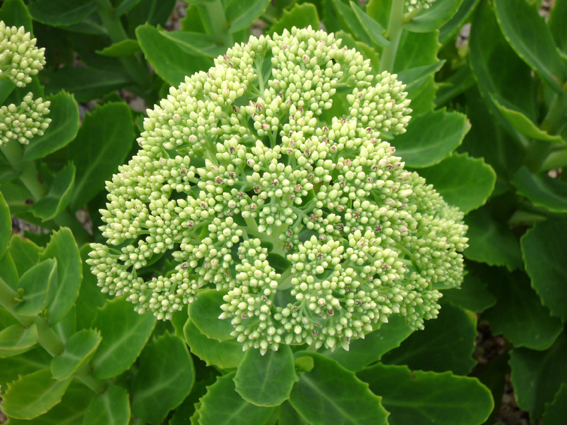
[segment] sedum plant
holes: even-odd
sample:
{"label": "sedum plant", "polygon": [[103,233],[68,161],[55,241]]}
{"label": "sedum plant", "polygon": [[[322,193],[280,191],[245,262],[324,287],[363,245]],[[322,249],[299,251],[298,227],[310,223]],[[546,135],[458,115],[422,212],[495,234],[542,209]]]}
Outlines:
{"label": "sedum plant", "polygon": [[[207,286],[228,291],[218,312],[220,320],[230,320],[234,330],[231,335],[246,348],[277,350],[280,343],[334,347],[338,345],[348,350],[350,339],[364,337],[376,323],[387,322],[391,313],[400,313],[412,329],[423,328],[423,321],[438,316],[440,290],[459,286],[462,281],[466,226],[462,223],[463,213],[443,201],[442,197],[415,172],[408,172],[390,144],[381,140],[381,133],[402,134],[411,117],[405,86],[387,71],[374,75],[368,60],[354,49],[343,48],[333,35],[308,28],[249,40],[232,48],[216,60],[213,68],[190,77],[149,112],[138,142],[141,151],[107,183],[108,204],[101,212],[105,224],[100,228],[109,245],[93,244],[89,262],[104,292],[119,296],[126,294],[139,313],[152,312],[160,319],[170,319]],[[165,274],[144,280],[139,271],[169,251],[174,260]],[[346,95],[350,107],[346,116],[321,119],[325,111],[331,109],[338,89]]]}

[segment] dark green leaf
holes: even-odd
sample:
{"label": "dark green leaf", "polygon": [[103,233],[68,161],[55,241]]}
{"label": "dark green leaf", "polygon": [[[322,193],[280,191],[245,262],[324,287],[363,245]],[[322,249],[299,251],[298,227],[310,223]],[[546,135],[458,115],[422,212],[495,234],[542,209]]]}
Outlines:
{"label": "dark green leaf", "polygon": [[176,336],[165,333],[156,340],[147,345],[140,356],[139,370],[130,390],[132,398],[132,413],[148,422],[154,423],[161,422],[171,410],[179,406],[191,391],[195,378],[195,371],[191,357],[184,342]]}
{"label": "dark green leaf", "polygon": [[14,306],[14,310],[19,314],[29,316],[34,316],[40,313],[44,309],[52,295],[57,288],[57,259],[49,259],[39,263],[31,268],[19,278],[17,289],[24,291],[20,302]]}
{"label": "dark green leaf", "polygon": [[498,21],[507,40],[521,58],[531,67],[558,93],[563,95],[562,86],[567,78],[567,69],[558,52],[550,32],[543,17],[538,14],[537,8],[530,5],[526,2],[518,2],[514,0],[495,0]]}
{"label": "dark green leaf", "polygon": [[231,324],[230,320],[226,319],[222,320],[218,318],[222,312],[220,306],[226,302],[222,298],[227,294],[227,290],[221,291],[211,290],[207,290],[199,293],[196,299],[189,307],[189,314],[193,323],[204,335],[222,342],[235,338],[230,335],[235,329]]}
{"label": "dark green leaf", "polygon": [[475,84],[475,79],[469,66],[463,66],[447,79],[443,83],[439,88],[435,102],[436,106],[439,107],[443,106],[456,97]]}
{"label": "dark green leaf", "polygon": [[368,385],[360,381],[353,372],[348,371],[332,360],[315,353],[302,352],[301,354],[311,356],[314,360],[314,368],[309,372],[300,374],[299,380],[292,389],[290,400],[291,405],[310,423],[314,425],[344,424],[377,425],[384,425],[388,424],[387,418],[389,414],[382,406],[380,398],[370,392]]}
{"label": "dark green leaf", "polygon": [[494,306],[483,313],[482,319],[489,322],[492,333],[496,335],[502,334],[517,347],[525,347],[537,350],[543,350],[550,347],[562,330],[562,325],[559,319],[550,317],[549,310],[541,304],[537,295],[531,287],[528,277],[522,272],[507,273],[503,268],[491,270],[483,275],[483,279],[489,283],[489,289],[497,298],[497,302]]}
{"label": "dark green leaf", "polygon": [[65,146],[74,139],[77,134],[79,127],[79,112],[77,103],[72,95],[62,91],[54,95],[49,96],[45,99],[51,102],[49,116],[52,120],[48,128],[43,136],[37,136],[30,140],[30,144],[26,146],[24,151],[23,160],[33,160],[42,158],[60,149]]}
{"label": "dark green leaf", "polygon": [[200,400],[201,405],[199,409],[199,425],[264,425],[272,413],[275,408],[269,407],[262,407],[256,406],[244,400],[240,396],[235,390],[234,373],[230,373],[219,378],[212,386],[208,388],[208,392]]}
{"label": "dark green leaf", "polygon": [[232,34],[248,28],[255,21],[260,17],[266,8],[270,0],[251,0],[246,2],[231,2],[227,8],[226,13],[229,24],[228,32]]}
{"label": "dark green leaf", "polygon": [[140,0],[136,6],[127,14],[126,19],[128,31],[130,38],[135,38],[136,30],[137,27],[147,24],[154,26],[164,26],[171,15],[176,3],[176,0]]}
{"label": "dark green leaf", "polygon": [[90,361],[99,345],[101,341],[100,333],[92,329],[83,329],[70,337],[66,343],[63,353],[53,358],[51,365],[51,371],[54,379],[60,380],[64,380],[70,377],[81,367]]}
{"label": "dark green leaf", "polygon": [[[329,6],[333,11],[336,16],[335,20],[342,25],[339,26],[362,42],[368,45],[373,45],[372,40],[352,9],[345,3],[341,0],[328,0]],[[329,20],[329,16],[327,16],[327,23]]]}
{"label": "dark green leaf", "polygon": [[410,369],[440,372],[450,371],[458,375],[465,375],[469,373],[475,364],[472,354],[473,354],[476,336],[476,318],[465,311],[450,304],[444,304],[437,319],[426,321],[424,330],[414,332],[397,348],[385,354],[382,358],[382,362],[386,364],[407,365]]}
{"label": "dark green leaf", "polygon": [[80,249],[80,253],[82,262],[82,273],[83,277],[78,297],[76,301],[77,315],[77,329],[90,328],[97,314],[97,309],[104,306],[106,298],[99,288],[97,286],[97,278],[91,273],[90,268],[86,263],[86,261],[89,257],[89,253],[91,249],[89,245],[85,245]]}
{"label": "dark green leaf", "polygon": [[246,400],[258,406],[276,406],[288,399],[294,383],[297,379],[295,372],[293,353],[288,345],[281,345],[277,351],[269,350],[263,355],[256,349],[249,349],[246,353],[243,360],[239,366],[234,379],[236,386],[236,391]]}
{"label": "dark green leaf", "polygon": [[446,0],[444,1],[436,1],[428,8],[423,8],[409,23],[404,26],[407,30],[414,32],[427,32],[435,30],[439,28],[449,21],[455,14],[464,0]]}
{"label": "dark green leaf", "polygon": [[408,167],[426,167],[438,163],[459,146],[470,128],[470,124],[465,115],[455,112],[448,112],[444,110],[438,110],[419,115],[410,121],[406,133],[396,136],[392,143],[396,148],[396,154],[401,156]]}
{"label": "dark green leaf", "polygon": [[32,419],[41,415],[48,411],[61,401],[61,399],[70,383],[71,379],[63,381],[53,380],[49,369],[44,369],[21,377],[16,381],[8,385],[8,390],[3,396],[2,409],[7,416],[11,418],[22,419]]}
{"label": "dark green leaf", "polygon": [[520,194],[528,198],[534,205],[542,207],[550,211],[562,213],[567,213],[567,183],[560,180],[552,178],[545,174],[536,175],[531,173],[527,167],[522,167],[516,173],[512,182]]}
{"label": "dark green leaf", "polygon": [[103,56],[114,57],[124,57],[132,55],[140,50],[139,43],[135,40],[131,39],[127,39],[113,44],[97,52],[98,53]]}
{"label": "dark green leaf", "polygon": [[553,8],[551,10],[548,22],[548,26],[558,48],[563,52],[567,52],[567,28],[564,24],[564,20],[567,13],[567,1],[563,0],[555,0]]}
{"label": "dark green leaf", "polygon": [[483,159],[476,158],[472,158],[467,155],[454,154],[433,166],[419,170],[419,174],[426,179],[428,184],[433,184],[434,188],[441,194],[446,202],[457,207],[465,213],[484,205],[490,196],[494,188],[496,180],[496,174],[492,168],[484,163]]}
{"label": "dark green leaf", "polygon": [[483,281],[469,274],[465,276],[463,283],[458,287],[443,291],[443,301],[450,302],[461,307],[478,313],[483,311],[493,306],[496,302],[494,295],[487,290],[487,284]]}
{"label": "dark green leaf", "polygon": [[290,403],[286,401],[282,404],[281,409],[281,413],[279,423],[279,425],[310,425],[291,405]]}
{"label": "dark green leaf", "polygon": [[39,261],[39,255],[42,251],[42,249],[32,242],[23,238],[17,234],[12,237],[8,248],[18,273],[20,277],[33,266]]}
{"label": "dark green leaf", "polygon": [[380,46],[385,47],[390,45],[390,41],[386,39],[383,35],[385,32],[384,28],[376,21],[370,17],[363,11],[352,1],[350,1],[350,5],[354,13],[360,24],[374,43]]}
{"label": "dark green leaf", "polygon": [[524,348],[515,349],[511,351],[510,364],[512,370],[511,381],[514,388],[517,403],[520,408],[529,412],[532,420],[537,420],[543,413],[545,404],[553,401],[555,395],[563,383],[567,382],[567,362],[565,362],[565,354],[567,350],[567,332],[563,331],[551,348],[545,351],[536,351]]}
{"label": "dark green leaf", "polygon": [[282,34],[284,29],[291,31],[292,27],[303,28],[310,26],[315,29],[318,29],[319,25],[319,16],[315,5],[308,3],[299,4],[295,3],[290,9],[284,9],[281,17],[273,23],[269,29],[269,33]]}
{"label": "dark green leaf", "polygon": [[458,10],[449,21],[446,22],[440,29],[439,38],[441,43],[445,44],[460,31],[464,23],[469,19],[480,0],[463,0]]}
{"label": "dark green leaf", "polygon": [[0,191],[0,257],[1,259],[7,249],[10,242],[11,235],[12,229],[12,224],[10,211],[8,206],[2,193]]}
{"label": "dark green leaf", "polygon": [[94,377],[101,379],[109,378],[117,375],[128,369],[139,355],[150,336],[155,325],[155,317],[151,314],[141,315],[135,312],[132,305],[123,298],[118,298],[106,303],[104,307],[100,309],[92,327],[99,330],[103,339],[91,363]]}
{"label": "dark green leaf", "polygon": [[29,10],[34,20],[52,26],[65,26],[79,23],[89,16],[99,8],[99,4],[93,0],[36,0],[29,5]]}
{"label": "dark green leaf", "polygon": [[53,232],[50,242],[40,256],[40,260],[51,258],[57,258],[57,264],[58,284],[56,293],[48,305],[49,315],[48,321],[51,326],[55,324],[67,314],[74,304],[79,292],[80,284],[82,277],[82,266],[79,251],[71,231],[67,228],[62,228],[57,232]]}
{"label": "dark green leaf", "polygon": [[495,423],[495,417],[499,412],[501,406],[506,383],[508,381],[507,376],[509,376],[510,370],[508,364],[509,356],[507,352],[491,360],[487,364],[481,365],[479,364],[475,370],[471,374],[471,376],[475,377],[491,391],[493,399],[495,403],[495,407],[489,418],[484,424],[488,425],[489,424]]}
{"label": "dark green leaf", "polygon": [[17,356],[1,359],[0,360],[0,384],[4,390],[8,383],[16,380],[20,376],[29,374],[38,370],[48,368],[52,358],[43,348],[38,347]]}
{"label": "dark green leaf", "polygon": [[75,187],[71,204],[71,210],[76,211],[92,199],[98,192],[104,188],[105,181],[109,180],[119,165],[123,163],[130,149],[135,136],[133,119],[129,107],[124,103],[108,103],[95,109],[91,114],[86,116],[76,138],[69,146],[69,158],[73,160],[77,168]]}
{"label": "dark green leaf", "polygon": [[34,214],[35,215],[45,221],[51,220],[60,214],[67,206],[70,203],[75,179],[75,168],[74,164],[70,162],[62,169],[58,173],[50,187],[48,194],[46,195],[33,205],[31,209]]}
{"label": "dark green leaf", "polygon": [[406,90],[411,90],[415,87],[422,84],[425,78],[438,71],[442,67],[446,60],[443,60],[431,65],[422,66],[415,68],[408,69],[398,72],[398,79],[403,82],[407,86]]}
{"label": "dark green leaf", "polygon": [[556,394],[552,402],[546,405],[545,410],[543,416],[543,425],[562,425],[564,421],[567,416],[567,381],[560,388]]}
{"label": "dark green leaf", "polygon": [[357,373],[357,376],[362,380],[369,383],[372,392],[382,397],[382,404],[391,414],[389,418],[389,425],[400,425],[433,423],[441,425],[475,425],[483,423],[489,416],[494,406],[494,402],[488,389],[475,378],[456,376],[448,372],[440,374],[431,372],[416,371],[412,373],[407,366],[389,366],[379,364]]}
{"label": "dark green leaf", "polygon": [[113,16],[115,17],[119,17],[128,12],[137,5],[140,1],[141,0],[124,0],[120,1],[114,12]]}
{"label": "dark green leaf", "polygon": [[472,260],[494,266],[506,266],[510,271],[518,269],[522,267],[522,260],[519,242],[512,232],[504,225],[494,220],[486,208],[482,208],[468,214],[465,218],[465,222],[469,227],[467,234],[469,238],[469,246],[464,252],[465,257]]}
{"label": "dark green leaf", "polygon": [[548,307],[553,315],[561,318],[564,322],[567,321],[567,284],[567,265],[565,260],[567,256],[567,249],[565,242],[567,235],[567,220],[548,220],[537,224],[525,234],[521,241],[526,270],[532,281],[532,286],[540,297],[544,305]]}
{"label": "dark green leaf", "polygon": [[23,0],[5,0],[0,10],[0,20],[4,22],[7,26],[24,27],[26,31],[33,35],[33,31],[32,20],[27,8]]}
{"label": "dark green leaf", "polygon": [[336,361],[345,368],[352,371],[358,371],[371,364],[380,360],[382,356],[389,351],[399,346],[413,331],[406,325],[405,320],[402,316],[394,314],[388,317],[389,322],[380,324],[380,328],[366,335],[364,339],[358,339],[350,341],[349,351],[340,350],[338,349],[334,351],[329,350],[319,351],[323,354]]}
{"label": "dark green leaf", "polygon": [[104,393],[96,395],[91,401],[84,415],[83,425],[105,425],[109,424],[116,425],[128,425],[130,422],[130,409],[128,393],[125,389],[114,384],[110,383],[107,389]]}
{"label": "dark green leaf", "polygon": [[190,55],[197,56],[204,56],[213,59],[226,52],[226,47],[218,45],[213,37],[203,34],[186,31],[176,31],[172,32],[168,31],[160,30],[160,34],[168,39],[173,41],[185,52]]}
{"label": "dark green leaf", "polygon": [[4,358],[18,355],[30,350],[36,344],[38,337],[37,328],[35,324],[27,328],[19,324],[15,324],[5,328],[0,333],[0,358]]}

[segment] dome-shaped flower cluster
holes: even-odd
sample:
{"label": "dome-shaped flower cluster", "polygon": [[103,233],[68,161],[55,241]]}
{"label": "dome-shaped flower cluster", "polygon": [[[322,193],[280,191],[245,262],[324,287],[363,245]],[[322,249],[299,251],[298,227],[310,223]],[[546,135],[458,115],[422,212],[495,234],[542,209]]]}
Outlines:
{"label": "dome-shaped flower cluster", "polygon": [[33,93],[28,93],[19,105],[11,104],[0,107],[0,146],[12,140],[16,140],[22,144],[28,144],[30,139],[36,135],[43,135],[45,130],[49,127],[51,119],[46,117],[49,112],[50,101],[43,101],[41,97],[33,101]]}
{"label": "dome-shaped flower cluster", "polygon": [[[107,184],[108,196],[107,210],[100,210],[105,223],[101,229],[109,244],[94,244],[89,261],[103,291],[118,295],[126,294],[140,314],[150,310],[160,319],[167,319],[193,301],[201,288],[210,287],[226,291],[219,319],[232,321],[233,335],[246,348],[277,349],[280,343],[303,343],[348,348],[350,339],[362,337],[393,313],[401,313],[412,328],[422,328],[424,319],[436,318],[441,289],[458,286],[462,278],[462,254],[467,242],[461,211],[448,205],[417,173],[406,171],[394,148],[380,139],[380,133],[403,134],[411,113],[403,84],[386,72],[376,75],[359,52],[345,47],[333,35],[307,28],[269,37],[251,38],[247,44],[238,44],[216,60],[214,68],[191,76],[149,113],[138,141],[141,149]],[[149,266],[166,253],[171,259],[162,275],[148,274]],[[349,105],[342,116],[331,117],[328,110],[341,99]]]}

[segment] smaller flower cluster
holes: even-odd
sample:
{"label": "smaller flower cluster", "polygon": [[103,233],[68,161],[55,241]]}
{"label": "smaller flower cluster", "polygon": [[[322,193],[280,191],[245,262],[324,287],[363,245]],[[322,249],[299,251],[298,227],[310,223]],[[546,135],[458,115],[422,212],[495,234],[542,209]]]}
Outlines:
{"label": "smaller flower cluster", "polygon": [[426,9],[430,7],[431,5],[435,0],[406,0],[405,4],[408,12],[411,12],[417,9],[425,8]]}
{"label": "smaller flower cluster", "polygon": [[33,93],[28,93],[24,98],[20,105],[11,104],[0,107],[0,146],[12,140],[16,140],[22,144],[28,144],[30,139],[36,135],[43,135],[45,130],[47,129],[51,120],[45,116],[49,111],[50,101],[44,101],[40,98],[33,100]]}

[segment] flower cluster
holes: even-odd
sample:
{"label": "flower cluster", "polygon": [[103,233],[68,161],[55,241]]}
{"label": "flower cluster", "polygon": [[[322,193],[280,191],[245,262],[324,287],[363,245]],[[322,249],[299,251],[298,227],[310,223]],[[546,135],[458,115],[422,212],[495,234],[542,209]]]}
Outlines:
{"label": "flower cluster", "polygon": [[[36,48],[36,38],[32,39],[30,33],[25,32],[24,26],[19,28],[6,26],[4,22],[0,20],[0,79],[7,79],[17,87],[22,88],[32,81],[31,76],[35,75],[45,66],[44,48]],[[28,144],[30,139],[36,135],[43,135],[52,119],[46,117],[49,112],[50,102],[40,98],[33,100],[33,93],[29,92],[23,98],[16,96],[17,102],[0,106],[0,146],[12,140],[16,140],[22,144]]]}
{"label": "flower cluster", "polygon": [[431,5],[435,0],[405,0],[405,4],[408,12],[411,12],[417,9],[425,8],[429,8]]}
{"label": "flower cluster", "polygon": [[[126,294],[140,314],[150,310],[160,319],[167,319],[193,301],[201,288],[212,287],[226,292],[219,319],[232,321],[234,337],[246,348],[277,349],[280,343],[348,348],[351,338],[361,338],[393,313],[401,313],[412,328],[423,328],[423,321],[437,316],[441,289],[459,286],[463,273],[462,254],[467,242],[461,211],[448,205],[417,173],[405,170],[393,147],[380,139],[381,133],[398,134],[405,132],[411,110],[403,84],[387,72],[376,74],[362,55],[325,32],[294,28],[291,33],[255,38],[228,50],[209,71],[190,76],[147,114],[138,154],[107,183],[108,199],[101,229],[109,244],[93,244],[89,263],[103,291],[116,295]],[[165,264],[163,273],[156,276],[152,264],[167,252],[174,261]],[[328,112],[334,105],[344,110],[334,118]]]}

